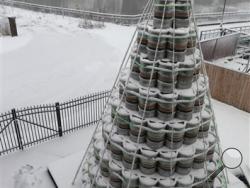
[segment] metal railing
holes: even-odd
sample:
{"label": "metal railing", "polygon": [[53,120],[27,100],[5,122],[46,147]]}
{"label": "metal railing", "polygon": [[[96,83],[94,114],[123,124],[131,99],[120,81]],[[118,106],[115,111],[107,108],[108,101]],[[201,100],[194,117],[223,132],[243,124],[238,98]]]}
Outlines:
{"label": "metal railing", "polygon": [[236,27],[224,28],[220,28],[208,30],[201,31],[200,35],[200,39],[201,41],[208,40],[223,36],[234,33],[240,33],[241,35],[241,37],[245,37],[245,35],[250,35],[250,26],[242,26],[240,27]]}
{"label": "metal railing", "polygon": [[26,147],[31,146],[36,144],[59,136],[60,137],[69,132],[92,125],[98,122],[101,114],[103,110],[107,99],[110,94],[110,91],[104,91],[95,93],[66,102],[62,103],[49,104],[30,107],[26,108],[16,109],[12,109],[11,111],[1,114],[0,115],[0,156],[17,150],[22,150]]}
{"label": "metal railing", "polygon": [[0,4],[31,10],[33,10],[46,13],[51,13],[66,16],[84,18],[92,20],[101,21],[111,22],[115,23],[132,24],[136,24],[140,18],[141,18],[142,14],[133,15],[129,15],[115,14],[98,12],[85,10],[76,9],[59,7],[43,5],[18,1],[8,0],[2,0],[1,2],[0,0]]}
{"label": "metal railing", "polygon": [[[44,5],[24,2],[20,1],[10,0],[0,0],[0,4],[17,7],[32,10],[38,11],[46,13],[52,13],[67,16],[83,18],[89,19],[91,20],[111,22],[115,23],[128,24],[136,24],[142,15],[143,14],[130,15],[116,14],[99,12],[84,10],[68,8],[51,6]],[[207,25],[220,24],[222,16],[222,12],[215,12],[211,13],[196,13],[195,16],[199,26]],[[224,23],[250,22],[249,21],[250,12],[225,12],[224,17]]]}
{"label": "metal railing", "polygon": [[216,28],[218,29],[216,29],[201,31],[200,36],[200,41],[210,40],[213,39],[225,36],[229,34],[235,33],[237,32],[233,31],[230,29]]}
{"label": "metal railing", "polygon": [[[203,52],[204,58],[209,58],[206,60],[213,60],[216,58],[214,57],[219,57],[222,55],[229,55],[229,57],[241,58],[247,61],[247,63],[240,62],[242,63],[239,63],[243,65],[245,64],[245,68],[241,71],[249,74],[250,70],[250,26],[240,26],[242,27],[220,28],[211,30],[201,31],[200,36],[200,40],[203,44],[207,43],[207,44],[203,46],[208,46],[203,49]],[[229,41],[225,39],[229,37]],[[218,54],[220,55],[215,55]]]}

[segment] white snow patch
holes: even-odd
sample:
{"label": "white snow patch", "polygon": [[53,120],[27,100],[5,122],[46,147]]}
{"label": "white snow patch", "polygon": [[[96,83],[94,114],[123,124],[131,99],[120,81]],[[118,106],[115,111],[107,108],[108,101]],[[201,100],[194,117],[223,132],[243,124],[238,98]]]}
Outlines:
{"label": "white snow patch", "polygon": [[[47,166],[51,163],[58,160],[66,157],[74,153],[79,152],[83,154],[87,147],[93,133],[95,126],[90,126],[90,127],[79,130],[78,131],[68,135],[65,135],[61,138],[55,138],[57,139],[35,146],[37,147],[28,148],[23,151],[20,151],[0,157],[0,188],[15,188],[15,181],[18,179],[18,183],[22,183],[26,176],[30,176],[30,173],[25,173],[25,176],[20,176],[20,178],[15,178],[15,176],[20,168],[23,170],[23,167],[27,165],[32,167],[34,170],[30,171],[37,177],[41,180],[40,188],[54,188],[54,184],[48,174],[47,170]],[[68,168],[64,168],[66,172]]]}
{"label": "white snow patch", "polygon": [[[0,52],[0,82],[1,86],[0,107],[0,112],[7,111],[14,107],[23,107],[32,105],[62,101],[96,91],[110,89],[116,76],[124,54],[136,27],[129,27],[112,24],[106,24],[105,29],[83,29],[78,27],[80,19],[64,17],[55,15],[45,14],[14,8],[7,7],[12,14],[17,17],[18,37],[1,37],[0,40],[1,47]],[[3,7],[0,7],[0,13],[3,12]]]}
{"label": "white snow patch", "polygon": [[[69,188],[74,186],[75,187],[81,187],[81,178],[82,172],[80,171],[74,184],[72,184],[80,164],[83,157],[83,153],[82,152],[78,152],[78,153],[73,154],[62,159],[56,161],[48,165],[48,168],[56,184],[59,188]],[[63,170],[66,169],[68,170]]]}
{"label": "white snow patch", "polygon": [[14,178],[14,187],[17,188],[39,188],[41,184],[42,180],[37,175],[37,171],[40,169],[36,169],[32,166],[30,165],[26,165],[19,169]]}
{"label": "white snow patch", "polygon": [[219,135],[221,143],[222,149],[224,150],[231,147],[234,147],[238,149],[242,152],[243,156],[243,161],[246,165],[247,163],[250,169],[250,118],[250,114],[233,107],[220,102],[215,100],[213,100],[213,104],[216,118],[216,120],[218,127]]}
{"label": "white snow patch", "polygon": [[[246,68],[249,62],[249,60],[241,58],[235,57],[226,57],[228,58],[224,58],[213,61],[212,63],[217,65],[221,67],[225,67],[225,68],[241,72],[245,72],[246,70]],[[249,75],[250,73],[250,72],[248,73]]]}

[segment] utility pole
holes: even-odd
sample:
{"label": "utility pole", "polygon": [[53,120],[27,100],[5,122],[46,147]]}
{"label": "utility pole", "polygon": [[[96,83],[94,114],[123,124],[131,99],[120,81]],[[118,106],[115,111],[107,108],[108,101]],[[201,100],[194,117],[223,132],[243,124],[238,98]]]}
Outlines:
{"label": "utility pole", "polygon": [[222,17],[220,25],[221,32],[221,36],[223,36],[223,28],[224,20],[225,12],[226,8],[227,0],[224,0],[223,10],[222,13]]}

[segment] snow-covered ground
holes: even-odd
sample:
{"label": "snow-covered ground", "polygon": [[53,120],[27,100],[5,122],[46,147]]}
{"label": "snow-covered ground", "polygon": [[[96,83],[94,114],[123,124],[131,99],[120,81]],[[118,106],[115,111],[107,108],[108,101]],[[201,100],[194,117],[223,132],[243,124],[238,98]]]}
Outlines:
{"label": "snow-covered ground", "polygon": [[[85,128],[71,134],[66,135],[62,138],[58,138],[52,141],[47,142],[39,145],[40,146],[30,148],[25,150],[0,157],[0,188],[30,188],[32,187],[16,187],[16,184],[26,181],[22,181],[26,176],[32,174],[38,177],[36,183],[38,184],[32,188],[54,188],[54,185],[49,176],[47,172],[47,166],[51,163],[59,159],[61,159],[70,155],[77,152],[84,152],[90,140],[94,130],[94,126],[90,126],[92,127]],[[22,177],[20,172],[25,170],[26,168],[31,166],[34,170],[29,173],[23,173]]]}
{"label": "snow-covered ground", "polygon": [[213,104],[215,113],[216,121],[218,126],[219,136],[221,140],[221,143],[222,149],[227,149],[225,148],[233,147],[237,148],[242,152],[244,159],[245,164],[249,164],[248,165],[250,169],[250,114],[233,107],[220,102],[215,100],[213,100]]}
{"label": "snow-covered ground", "polygon": [[[0,15],[12,15],[17,17],[17,24],[19,36],[15,38],[7,37],[0,37],[0,83],[1,87],[0,98],[0,113],[15,107],[24,107],[32,105],[62,101],[96,91],[107,89],[111,88],[124,54],[135,29],[135,27],[130,27],[122,26],[106,23],[104,29],[95,29],[87,30],[78,27],[80,19],[66,17],[41,13],[14,8],[0,6]],[[200,30],[213,28],[214,26],[201,28]]]}
{"label": "snow-covered ground", "polygon": [[[135,28],[109,24],[103,29],[84,30],[78,27],[79,19],[70,18],[53,15],[49,15],[16,9],[8,8],[7,12],[17,16],[17,20],[19,36],[15,38],[7,37],[0,37],[0,83],[1,87],[0,96],[0,112],[6,111],[13,107],[18,107],[65,100],[86,94],[91,92],[110,88],[118,71],[124,53]],[[17,152],[0,158],[0,188],[18,188],[17,186],[28,188],[26,185],[20,185],[20,180],[33,176],[35,180],[36,188],[41,187],[52,188],[53,185],[46,173],[46,168],[49,163],[76,152],[82,151],[83,152],[88,143],[94,127],[90,127],[79,131],[61,138],[51,141],[21,152]],[[250,117],[249,113],[244,112],[214,100],[215,111],[222,145],[224,149],[228,147],[237,147],[243,152],[245,163],[250,164],[249,157],[250,153]],[[0,6],[0,14],[4,14],[4,10]]]}
{"label": "snow-covered ground", "polygon": [[[32,188],[54,188],[53,184],[49,178],[48,174],[46,171],[48,165],[58,160],[73,154],[81,152],[83,154],[89,142],[95,126],[91,126],[91,127],[77,131],[77,132],[67,135],[62,138],[58,138],[52,141],[47,142],[23,151],[19,151],[2,157],[0,157],[0,188],[20,188],[14,186],[16,182],[20,183],[27,175],[27,173],[20,177],[20,171],[24,171],[31,166],[34,168],[35,173],[30,173],[35,176],[38,177],[36,182],[38,186]],[[214,108],[218,125],[219,135],[220,136],[222,149],[225,149],[229,147],[236,147],[242,151],[244,158],[244,164],[248,163],[250,165],[250,118],[249,113],[244,112],[228,105],[217,101],[213,101]],[[29,172],[27,176],[31,176]],[[30,188],[28,187],[20,187],[23,188]]]}
{"label": "snow-covered ground", "polygon": [[[249,65],[250,60],[245,59],[237,57],[231,57],[229,58],[225,58],[216,60],[212,63],[214,63],[219,66],[224,67],[229,69],[234,70],[241,72],[246,72],[246,68],[248,65],[248,63],[250,68],[250,63]],[[248,73],[249,75],[250,73],[250,72]]]}
{"label": "snow-covered ground", "polygon": [[[0,102],[0,112],[7,111],[14,107],[26,106],[67,100],[68,99],[84,95],[84,94],[111,88],[124,54],[135,29],[135,27],[125,27],[107,23],[105,29],[97,29],[87,30],[79,28],[78,25],[80,20],[72,18],[46,14],[36,13],[15,8],[7,8],[6,12],[17,17],[17,24],[19,36],[15,38],[7,37],[0,37],[0,83],[1,87]],[[3,7],[0,7],[0,15],[4,12]]]}

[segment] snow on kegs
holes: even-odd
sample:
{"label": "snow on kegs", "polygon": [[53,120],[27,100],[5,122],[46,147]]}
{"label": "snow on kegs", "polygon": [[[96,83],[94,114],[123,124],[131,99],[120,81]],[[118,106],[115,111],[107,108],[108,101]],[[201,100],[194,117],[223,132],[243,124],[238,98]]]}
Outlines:
{"label": "snow on kegs", "polygon": [[157,162],[155,159],[158,154],[158,152],[145,148],[141,148],[140,153],[141,151],[142,156],[140,160],[140,171],[145,174],[150,175],[150,174],[154,174],[156,170]]}
{"label": "snow on kegs", "polygon": [[151,86],[149,87],[154,87],[156,86],[157,78],[157,71],[152,69],[153,66],[157,66],[158,62],[152,61],[148,59],[142,58],[140,60],[140,77],[139,75],[140,84],[145,87]]}
{"label": "snow on kegs", "polygon": [[184,122],[175,122],[171,123],[171,121],[168,125],[167,130],[169,130],[171,131],[167,133],[166,142],[166,146],[171,149],[177,150],[178,149],[183,145],[184,135],[185,132],[183,130],[185,129],[186,125]]}
{"label": "snow on kegs", "polygon": [[110,161],[109,165],[110,171],[110,179],[109,183],[114,187],[117,188],[115,187],[120,188],[122,185],[122,180],[120,178],[122,174],[122,166],[117,163],[114,161]]}
{"label": "snow on kegs", "polygon": [[143,113],[145,118],[154,117],[156,112],[157,102],[153,99],[157,97],[157,93],[158,93],[157,89],[154,89],[152,88],[148,90],[148,89],[141,87],[139,91],[140,96],[139,97],[139,112],[142,117]]}
{"label": "snow on kegs", "polygon": [[[111,107],[106,111],[112,118],[102,117],[102,142],[96,142],[94,149],[94,156],[98,162],[104,152],[104,161],[101,167],[101,175],[107,178],[108,182],[115,188],[125,187],[142,188],[157,187],[161,188],[180,187],[201,187],[214,184],[220,185],[220,179],[210,183],[206,183],[208,173],[212,173],[216,168],[218,158],[216,150],[217,138],[211,127],[213,115],[211,106],[207,104],[206,95],[208,87],[207,79],[200,71],[202,54],[197,48],[197,33],[190,17],[191,13],[190,0],[154,0],[153,19],[140,23],[137,29],[138,34],[130,55],[131,66],[122,71],[109,101]],[[101,147],[104,141],[108,144],[106,153]],[[91,173],[90,180],[94,179]],[[207,169],[203,168],[206,164]]]}
{"label": "snow on kegs", "polygon": [[135,83],[129,82],[127,85],[127,90],[125,92],[125,96],[126,100],[125,101],[125,105],[128,109],[136,111],[138,111],[138,107],[139,99],[137,95],[135,94],[138,93],[139,93],[139,85]]}
{"label": "snow on kegs", "polygon": [[189,130],[185,132],[184,141],[184,142],[186,145],[190,145],[196,142],[196,140],[197,140],[200,127],[200,119],[198,117],[194,117],[189,121],[187,122],[186,126],[187,130],[188,128]]}
{"label": "snow on kegs", "polygon": [[147,144],[150,148],[155,149],[155,150],[160,148],[163,147],[165,139],[165,133],[162,131],[160,130],[164,130],[166,126],[166,124],[162,122],[156,122],[152,120],[150,120],[146,123],[148,123],[148,127],[153,131],[148,131],[147,134]]}
{"label": "snow on kegs", "polygon": [[158,102],[158,107],[157,116],[160,120],[164,121],[168,121],[173,120],[176,112],[176,105],[175,100],[177,99],[178,95],[176,94],[166,94],[160,93],[158,98],[162,100]]}
{"label": "snow on kegs", "polygon": [[147,127],[147,124],[145,119],[143,119],[139,116],[132,114],[130,116],[130,122],[131,120],[130,127],[130,138],[133,142],[137,142],[139,136],[139,143],[144,143],[146,140],[146,133],[147,133],[145,129],[142,128]]}
{"label": "snow on kegs", "polygon": [[175,160],[178,154],[177,152],[173,151],[166,152],[162,151],[160,153],[160,158],[161,156],[162,160],[159,160],[158,171],[161,176],[165,177],[169,177],[174,174],[175,170],[176,162],[177,164],[176,160]]}
{"label": "snow on kegs", "polygon": [[157,85],[158,89],[163,93],[168,94],[166,93],[171,93],[174,91],[175,85],[177,82],[177,78],[178,72],[176,71],[177,67],[178,69],[179,63],[171,63],[170,60],[166,59],[162,59],[159,63],[159,67]]}

